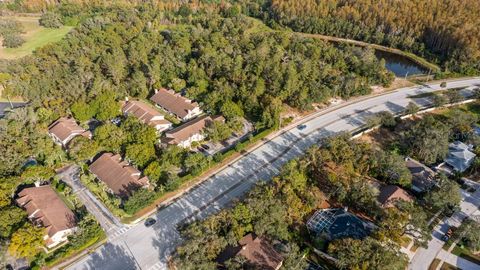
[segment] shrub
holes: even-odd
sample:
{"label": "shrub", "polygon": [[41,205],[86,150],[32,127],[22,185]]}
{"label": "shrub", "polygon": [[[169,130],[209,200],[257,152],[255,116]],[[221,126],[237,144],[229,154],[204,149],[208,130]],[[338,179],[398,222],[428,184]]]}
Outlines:
{"label": "shrub", "polygon": [[21,46],[25,41],[20,35],[16,34],[8,34],[3,37],[3,41],[2,45],[5,47],[10,48],[16,48]]}
{"label": "shrub", "polygon": [[147,189],[141,188],[133,193],[129,198],[124,204],[123,207],[124,211],[128,214],[134,214],[134,213],[150,204],[156,199],[156,197],[155,193]]}
{"label": "shrub", "polygon": [[51,12],[47,12],[43,14],[40,19],[39,22],[40,25],[49,28],[59,28],[63,26],[63,24],[61,18],[58,14]]}
{"label": "shrub", "polygon": [[17,21],[13,20],[0,20],[0,35],[3,36],[14,34],[19,34],[23,32],[23,27],[21,23]]}

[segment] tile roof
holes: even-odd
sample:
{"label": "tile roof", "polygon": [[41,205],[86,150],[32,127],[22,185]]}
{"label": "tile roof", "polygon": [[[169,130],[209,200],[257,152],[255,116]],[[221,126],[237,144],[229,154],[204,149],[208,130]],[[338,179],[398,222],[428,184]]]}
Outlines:
{"label": "tile roof", "polygon": [[149,186],[149,181],[148,177],[141,177],[141,172],[132,166],[129,165],[126,161],[122,161],[120,154],[104,153],[93,162],[90,166],[90,171],[97,176],[98,179],[102,181],[111,189],[113,193],[123,198],[128,197],[131,193],[133,191],[141,187]]}
{"label": "tile roof", "polygon": [[21,191],[18,195],[17,203],[26,210],[29,216],[34,215],[33,219],[35,223],[40,224],[47,229],[47,232],[50,237],[59,231],[74,228],[76,224],[75,216],[72,211],[68,208],[55,191],[48,185],[45,186],[26,188]]}
{"label": "tile roof", "polygon": [[177,93],[172,90],[168,90],[164,88],[160,89],[156,90],[156,93],[149,99],[152,101],[159,105],[159,106],[181,118],[183,118],[188,115],[189,111],[191,111],[199,105],[184,97]]}
{"label": "tile roof", "polygon": [[386,208],[395,206],[395,202],[399,200],[407,201],[408,202],[413,201],[413,199],[406,191],[399,187],[394,185],[386,185],[380,188],[380,192],[377,198],[381,205]]}
{"label": "tile roof", "polygon": [[155,109],[149,105],[141,101],[130,100],[126,102],[122,108],[122,112],[130,114],[134,116],[142,122],[152,126],[159,125],[171,124],[169,121],[165,120],[163,115]]}
{"label": "tile roof", "polygon": [[80,135],[85,136],[90,138],[92,134],[88,131],[79,126],[73,118],[61,117],[50,125],[48,128],[49,132],[55,136],[63,142],[71,136],[74,135]]}
{"label": "tile roof", "polygon": [[253,265],[258,269],[275,270],[280,268],[282,264],[283,259],[281,255],[262,237],[257,237],[251,233],[242,238],[239,242],[241,248],[237,255],[240,255],[246,258],[249,263]]}

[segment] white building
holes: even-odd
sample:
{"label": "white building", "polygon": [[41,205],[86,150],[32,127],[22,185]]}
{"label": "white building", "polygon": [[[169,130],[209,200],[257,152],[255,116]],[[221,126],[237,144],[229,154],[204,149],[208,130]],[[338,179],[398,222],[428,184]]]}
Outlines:
{"label": "white building", "polygon": [[122,108],[122,112],[126,115],[130,114],[134,116],[142,122],[151,126],[155,128],[159,133],[171,128],[172,127],[172,123],[165,119],[163,115],[155,109],[149,105],[143,102],[139,101],[135,101],[127,101]]}

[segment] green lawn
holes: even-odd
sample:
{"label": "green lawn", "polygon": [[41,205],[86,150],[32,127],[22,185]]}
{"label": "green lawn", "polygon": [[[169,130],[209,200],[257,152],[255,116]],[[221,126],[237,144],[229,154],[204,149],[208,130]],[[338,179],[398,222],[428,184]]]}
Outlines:
{"label": "green lawn", "polygon": [[55,42],[61,40],[73,27],[68,26],[64,26],[60,28],[56,29],[44,28],[38,24],[38,17],[10,17],[10,19],[17,20],[23,24],[25,33],[21,35],[26,41],[21,47],[17,48],[6,48],[0,47],[0,58],[7,59],[13,59],[22,57],[32,53],[36,49],[41,47],[49,43]]}
{"label": "green lawn", "polygon": [[452,250],[452,254],[453,254],[465,259],[477,264],[480,264],[480,256],[474,254],[467,248],[463,246],[461,242]]}

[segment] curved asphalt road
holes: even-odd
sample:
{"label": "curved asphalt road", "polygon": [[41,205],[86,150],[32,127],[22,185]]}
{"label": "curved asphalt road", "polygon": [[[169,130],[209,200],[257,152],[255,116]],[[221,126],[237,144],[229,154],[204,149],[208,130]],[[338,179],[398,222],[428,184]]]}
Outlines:
{"label": "curved asphalt road", "polygon": [[[300,156],[310,147],[315,144],[321,139],[339,132],[355,130],[364,124],[365,117],[374,113],[387,110],[396,113],[402,112],[407,104],[412,100],[408,96],[434,91],[441,89],[438,83],[427,86],[421,86],[399,89],[382,95],[360,99],[354,102],[337,105],[309,120],[305,123],[307,127],[301,131],[295,128],[289,130],[276,137],[235,162],[155,214],[157,222],[154,226],[147,228],[141,223],[132,227],[125,233],[113,239],[93,253],[76,262],[66,269],[85,269],[120,270],[141,269],[145,270],[158,269],[166,269],[166,259],[181,241],[177,228],[178,225],[196,218],[202,218],[225,207],[234,200],[242,196],[257,182],[271,179],[287,161]],[[447,87],[452,88],[480,86],[480,78],[473,78],[448,83]],[[429,105],[430,101],[424,98],[414,100],[418,105],[423,106]]]}

